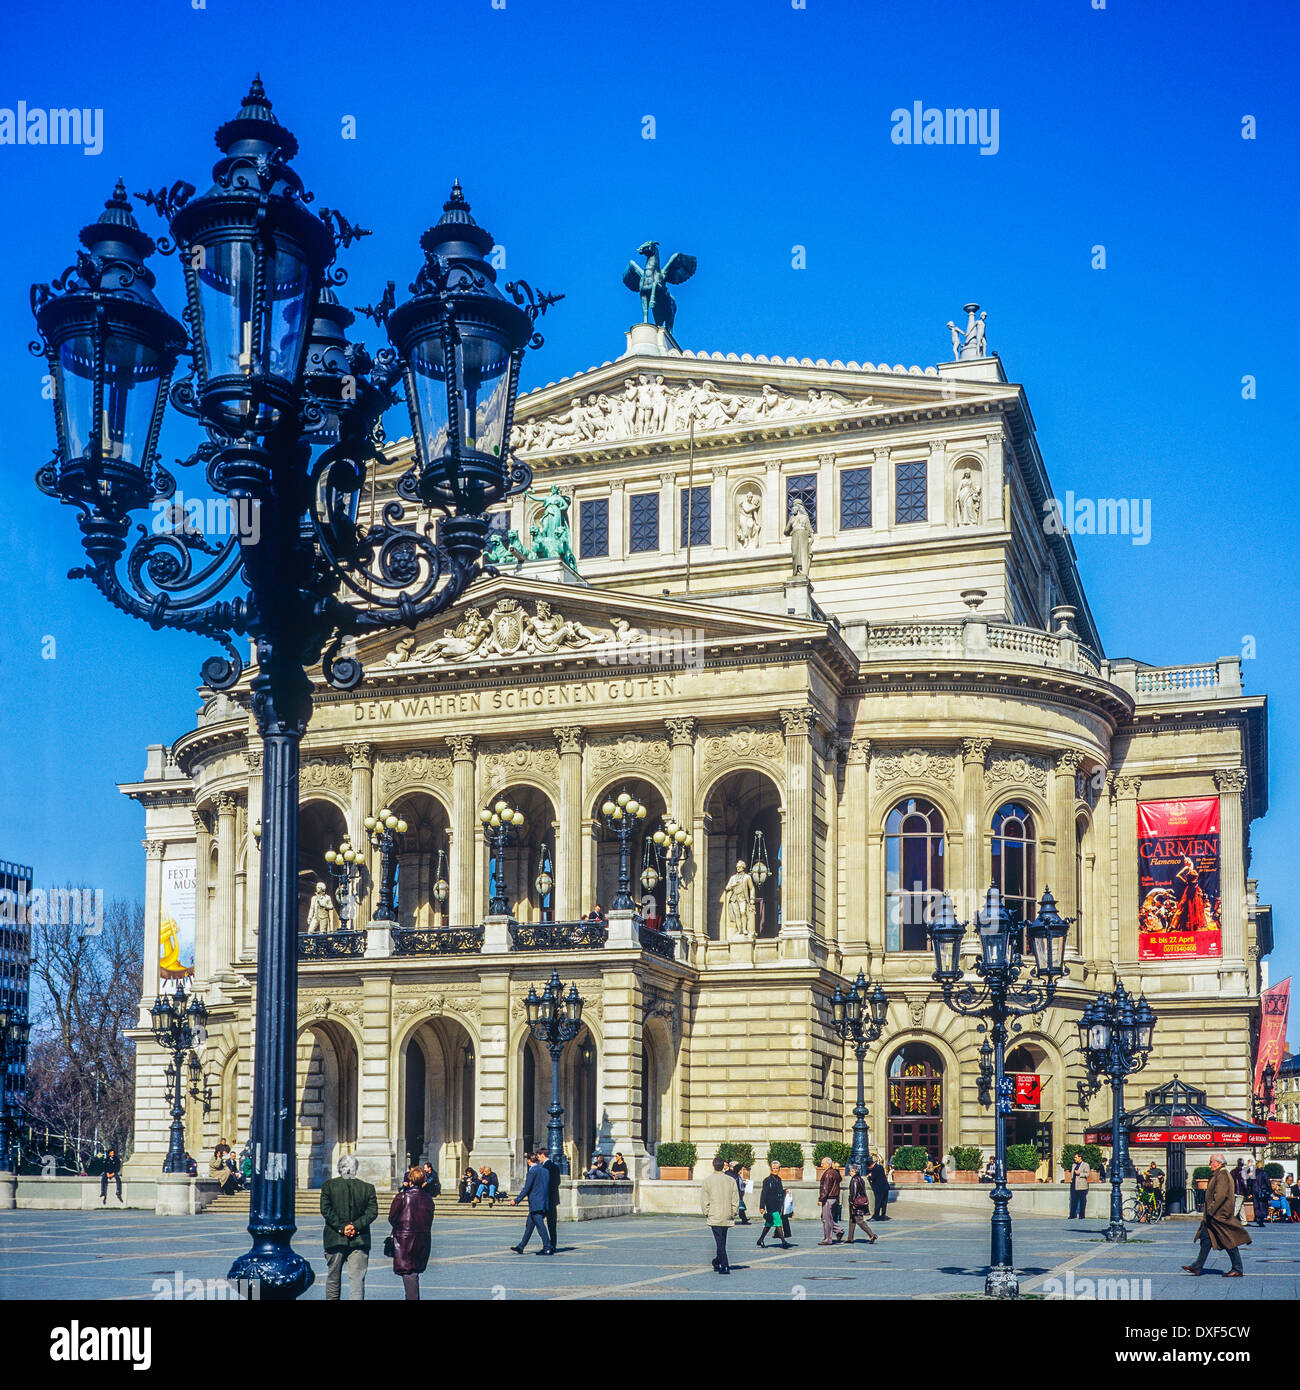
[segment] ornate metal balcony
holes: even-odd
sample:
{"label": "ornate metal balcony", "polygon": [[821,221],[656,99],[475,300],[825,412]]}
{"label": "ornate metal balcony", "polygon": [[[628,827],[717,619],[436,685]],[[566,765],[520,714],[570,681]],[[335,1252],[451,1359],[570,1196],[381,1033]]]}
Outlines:
{"label": "ornate metal balcony", "polygon": [[393,955],[401,957],[477,954],[482,951],[484,942],[484,927],[480,925],[437,928],[391,929]]}
{"label": "ornate metal balcony", "polygon": [[314,960],[360,958],[365,954],[366,932],[362,931],[341,931],[299,934],[297,940],[297,955],[300,960]]}
{"label": "ornate metal balcony", "polygon": [[605,921],[511,923],[509,929],[514,951],[595,949],[605,946],[608,935],[608,926]]}
{"label": "ornate metal balcony", "polygon": [[674,959],[676,952],[676,935],[667,932],[650,930],[638,921],[638,934],[641,947],[647,953],[668,959]]}

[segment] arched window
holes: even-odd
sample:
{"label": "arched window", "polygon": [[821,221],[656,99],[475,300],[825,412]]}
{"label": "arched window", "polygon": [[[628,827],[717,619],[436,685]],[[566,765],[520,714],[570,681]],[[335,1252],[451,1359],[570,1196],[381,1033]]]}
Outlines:
{"label": "arched window", "polygon": [[944,824],[941,812],[929,800],[910,798],[895,806],[886,819],[886,949],[893,951],[924,951],[929,948],[927,928],[944,887]]}
{"label": "arched window", "polygon": [[888,1152],[891,1156],[900,1147],[914,1145],[924,1148],[936,1162],[943,1156],[942,1093],[943,1061],[934,1049],[922,1043],[912,1042],[905,1045],[894,1054],[888,1066],[889,1112]]}
{"label": "arched window", "polygon": [[999,808],[992,820],[992,881],[1000,891],[1003,904],[1019,925],[1032,921],[1036,914],[1036,843],[1034,819],[1031,811],[1021,803],[1007,802]]}

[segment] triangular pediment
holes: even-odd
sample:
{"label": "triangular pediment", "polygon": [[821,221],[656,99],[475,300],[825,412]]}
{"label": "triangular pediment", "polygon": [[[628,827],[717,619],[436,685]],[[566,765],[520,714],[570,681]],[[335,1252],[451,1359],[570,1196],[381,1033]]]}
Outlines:
{"label": "triangular pediment", "polygon": [[717,440],[768,439],[878,424],[900,411],[983,412],[993,401],[1016,397],[1016,388],[1003,383],[961,379],[926,368],[787,359],[683,352],[660,355],[637,352],[519,397],[511,447],[524,457],[593,456],[652,447],[670,449],[693,438],[701,446]]}
{"label": "triangular pediment", "polygon": [[828,635],[825,622],[669,597],[651,599],[573,581],[564,583],[530,577],[525,573],[502,575],[480,581],[444,614],[411,632],[398,629],[357,646],[368,684],[425,675],[447,678],[493,668],[554,668],[558,663],[578,669],[635,665],[674,666],[696,663],[718,648],[752,649],[802,647]]}

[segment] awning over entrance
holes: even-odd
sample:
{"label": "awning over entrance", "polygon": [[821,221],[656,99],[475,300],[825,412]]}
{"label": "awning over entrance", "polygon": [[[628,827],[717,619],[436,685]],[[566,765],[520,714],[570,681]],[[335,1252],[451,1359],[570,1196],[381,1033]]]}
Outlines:
{"label": "awning over entrance", "polygon": [[[1182,1083],[1176,1075],[1171,1081],[1146,1093],[1145,1106],[1124,1116],[1129,1145],[1136,1147],[1165,1146],[1175,1144],[1203,1147],[1246,1147],[1269,1143],[1270,1131],[1262,1126],[1208,1106],[1206,1092]],[[1085,1142],[1113,1146],[1112,1124],[1106,1123],[1085,1131]]]}

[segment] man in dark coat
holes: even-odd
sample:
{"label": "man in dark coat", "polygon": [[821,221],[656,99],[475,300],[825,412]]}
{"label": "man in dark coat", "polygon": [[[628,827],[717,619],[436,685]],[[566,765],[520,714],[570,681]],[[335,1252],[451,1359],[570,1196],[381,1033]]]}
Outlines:
{"label": "man in dark coat", "polygon": [[344,1155],[338,1162],[338,1176],[327,1180],[321,1188],[320,1209],[324,1222],[323,1244],[327,1262],[326,1301],[340,1300],[343,1269],[347,1268],[350,1300],[363,1300],[370,1248],[370,1227],[377,1217],[377,1195],[374,1186],[356,1177],[358,1162],[354,1155]]}
{"label": "man in dark coat", "polygon": [[542,1255],[554,1255],[554,1246],[547,1231],[546,1221],[549,1199],[549,1176],[535,1152],[527,1155],[528,1169],[525,1183],[518,1196],[512,1199],[512,1206],[527,1202],[528,1218],[523,1235],[517,1245],[510,1247],[517,1253],[523,1253],[534,1229],[538,1231],[543,1247],[538,1253]]}
{"label": "man in dark coat", "polygon": [[101,1176],[101,1204],[106,1206],[108,1184],[110,1180],[114,1182],[118,1201],[122,1202],[122,1187],[120,1173],[120,1162],[115,1148],[110,1146],[104,1160],[104,1166]]}
{"label": "man in dark coat", "polygon": [[784,1219],[785,1191],[781,1177],[779,1164],[773,1163],[769,1174],[762,1184],[760,1195],[760,1211],[766,1221],[757,1243],[758,1248],[765,1248],[765,1241],[769,1228],[780,1237],[782,1249],[789,1249],[788,1232]]}
{"label": "man in dark coat", "polygon": [[830,1245],[839,1243],[844,1237],[844,1229],[834,1220],[834,1209],[839,1203],[841,1184],[840,1173],[829,1156],[822,1159],[818,1196],[823,1226],[823,1238],[820,1245]]}
{"label": "man in dark coat", "polygon": [[1211,1248],[1228,1251],[1231,1266],[1223,1277],[1243,1277],[1243,1269],[1238,1247],[1251,1243],[1251,1239],[1240,1219],[1233,1214],[1234,1204],[1233,1182],[1222,1154],[1214,1154],[1210,1160],[1211,1175],[1205,1193],[1203,1221],[1195,1234],[1201,1248],[1193,1264],[1181,1267],[1191,1274],[1200,1275]]}
{"label": "man in dark coat", "polygon": [[875,1208],[872,1219],[878,1221],[891,1219],[886,1210],[889,1197],[889,1183],[886,1171],[878,1156],[873,1154],[871,1166],[866,1176],[873,1193],[875,1201]]}
{"label": "man in dark coat", "polygon": [[1267,1223],[1269,1206],[1274,1196],[1271,1183],[1265,1167],[1262,1163],[1257,1168],[1253,1181],[1251,1195],[1254,1211],[1254,1224],[1262,1228]]}
{"label": "man in dark coat", "polygon": [[550,1156],[548,1148],[542,1146],[538,1151],[542,1167],[546,1171],[548,1182],[548,1195],[546,1217],[547,1229],[552,1248],[558,1250],[557,1233],[558,1207],[562,1173],[558,1163]]}

